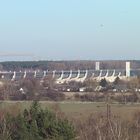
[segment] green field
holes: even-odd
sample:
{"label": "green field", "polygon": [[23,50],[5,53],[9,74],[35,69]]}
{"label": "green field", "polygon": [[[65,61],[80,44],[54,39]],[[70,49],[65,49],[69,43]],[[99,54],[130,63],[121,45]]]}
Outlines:
{"label": "green field", "polygon": [[[84,117],[88,116],[92,113],[98,113],[103,112],[101,113],[106,113],[106,103],[96,102],[93,103],[89,102],[52,102],[42,101],[40,103],[43,108],[50,107],[48,108],[53,108],[55,107],[60,108],[62,112],[63,112],[69,117]],[[111,106],[111,112],[116,115],[118,115],[123,118],[126,119],[132,119],[133,114],[138,111],[140,112],[140,104],[132,104],[130,103],[125,105],[123,104],[113,103],[115,104],[110,104]],[[25,109],[25,108],[29,108],[32,102],[28,101],[19,102],[17,101],[7,101],[3,102],[0,102],[0,110],[15,111],[21,111]]]}

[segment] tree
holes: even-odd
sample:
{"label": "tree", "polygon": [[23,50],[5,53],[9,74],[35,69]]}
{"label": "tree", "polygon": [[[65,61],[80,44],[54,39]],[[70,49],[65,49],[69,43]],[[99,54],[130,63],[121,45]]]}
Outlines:
{"label": "tree", "polygon": [[27,99],[34,99],[35,97],[35,96],[39,94],[39,90],[43,87],[40,86],[39,80],[38,82],[36,79],[25,79],[21,81],[20,86],[21,87],[26,90],[26,95]]}
{"label": "tree", "polygon": [[[26,108],[23,113],[19,114],[19,115],[14,117],[9,115],[11,117],[5,119],[6,124],[4,122],[4,129],[6,125],[6,128],[5,133],[2,133],[4,132],[0,130],[0,138],[3,138],[9,140],[45,140],[49,139],[54,140],[71,140],[75,138],[75,130],[72,124],[65,118],[59,117],[52,111],[51,111],[48,109],[43,110],[38,103],[39,102],[33,102],[33,103],[28,111]],[[0,123],[0,127],[1,129],[1,125]],[[13,127],[8,127],[11,126]]]}
{"label": "tree", "polygon": [[108,84],[105,78],[101,80],[99,84],[100,86],[105,87],[108,85]]}
{"label": "tree", "polygon": [[48,73],[47,78],[46,76],[44,80],[43,81],[43,85],[42,83],[43,87],[47,87],[49,89],[53,89],[55,85],[55,80],[50,73],[49,75]]}
{"label": "tree", "polygon": [[120,82],[120,78],[118,77],[116,77],[115,81],[114,79],[113,85],[118,85]]}

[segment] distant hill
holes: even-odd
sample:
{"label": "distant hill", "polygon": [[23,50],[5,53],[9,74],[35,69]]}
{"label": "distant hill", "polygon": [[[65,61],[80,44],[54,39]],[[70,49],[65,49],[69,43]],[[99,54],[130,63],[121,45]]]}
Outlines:
{"label": "distant hill", "polygon": [[[14,71],[14,70],[18,71],[27,69],[34,70],[53,70],[79,70],[77,69],[83,70],[87,69],[87,70],[91,69],[95,69],[95,62],[97,61],[87,60],[79,60],[77,61],[17,61],[1,62],[0,65],[0,70]],[[125,62],[127,61],[121,60],[107,60],[103,61],[100,61],[100,68],[103,69],[125,69]],[[140,60],[131,60],[131,68],[134,69],[140,69]]]}

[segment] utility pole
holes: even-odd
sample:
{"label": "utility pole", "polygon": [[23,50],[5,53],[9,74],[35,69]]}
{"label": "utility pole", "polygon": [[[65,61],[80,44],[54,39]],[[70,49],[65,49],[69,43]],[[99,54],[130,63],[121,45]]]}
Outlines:
{"label": "utility pole", "polygon": [[109,137],[110,131],[109,132],[110,128],[111,114],[111,110],[110,99],[108,95],[107,96],[107,105],[106,103],[107,111],[106,109],[107,113],[106,111],[107,115],[106,113],[107,119],[107,125],[106,123],[107,127],[107,137]]}

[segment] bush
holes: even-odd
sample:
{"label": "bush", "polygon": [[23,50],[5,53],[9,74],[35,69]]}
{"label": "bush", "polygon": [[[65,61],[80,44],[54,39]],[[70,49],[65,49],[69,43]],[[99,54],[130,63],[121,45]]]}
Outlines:
{"label": "bush", "polygon": [[56,101],[63,101],[65,99],[65,95],[62,93],[58,91],[53,90],[49,90],[48,92],[47,90],[46,97],[48,97],[49,100]]}

